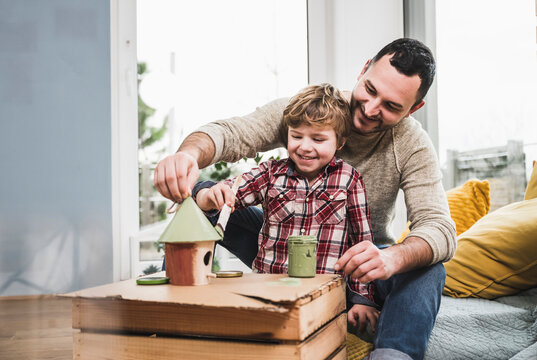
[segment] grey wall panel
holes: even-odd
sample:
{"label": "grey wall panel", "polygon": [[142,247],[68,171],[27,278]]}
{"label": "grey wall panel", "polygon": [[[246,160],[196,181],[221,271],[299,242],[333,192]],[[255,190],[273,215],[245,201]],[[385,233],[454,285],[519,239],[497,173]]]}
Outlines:
{"label": "grey wall panel", "polygon": [[26,294],[64,292],[112,281],[111,160],[110,76],[110,6],[108,0],[91,1],[61,0],[30,0],[8,1],[0,1],[0,96],[0,236],[0,296]]}

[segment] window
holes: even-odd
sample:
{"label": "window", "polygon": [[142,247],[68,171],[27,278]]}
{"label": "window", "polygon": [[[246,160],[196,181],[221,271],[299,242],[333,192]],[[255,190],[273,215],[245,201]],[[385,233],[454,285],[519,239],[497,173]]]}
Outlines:
{"label": "window", "polygon": [[504,146],[512,139],[520,143],[525,154],[526,176],[530,174],[529,168],[532,160],[537,159],[537,109],[534,102],[537,97],[537,77],[535,0],[511,1],[495,0],[463,1],[436,1],[437,19],[436,37],[437,57],[439,155],[442,165],[448,162],[448,150],[465,151],[477,149],[492,149]]}
{"label": "window", "polygon": [[139,109],[142,124],[139,156],[141,197],[141,226],[162,220],[166,203],[154,190],[152,176],[154,167],[161,158],[175,152],[183,139],[199,126],[214,120],[246,114],[269,101],[282,96],[291,96],[307,84],[307,16],[305,0],[280,1],[218,0],[188,1],[167,0],[163,1],[137,0],[137,52],[139,68]]}

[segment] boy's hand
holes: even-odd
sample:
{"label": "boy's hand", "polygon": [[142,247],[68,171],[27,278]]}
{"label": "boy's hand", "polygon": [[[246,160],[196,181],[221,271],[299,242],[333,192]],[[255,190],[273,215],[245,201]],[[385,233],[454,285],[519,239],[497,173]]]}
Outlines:
{"label": "boy's hand", "polygon": [[234,211],[235,197],[230,187],[223,183],[218,183],[210,188],[202,189],[197,193],[196,197],[196,201],[198,205],[201,209],[205,211],[214,210],[221,210],[225,203],[230,207],[232,212]]}
{"label": "boy's hand", "polygon": [[360,304],[354,304],[348,312],[348,320],[355,328],[359,323],[358,330],[359,332],[363,332],[366,329],[367,321],[371,324],[371,328],[374,333],[376,328],[376,324],[380,313],[381,312],[374,307]]}

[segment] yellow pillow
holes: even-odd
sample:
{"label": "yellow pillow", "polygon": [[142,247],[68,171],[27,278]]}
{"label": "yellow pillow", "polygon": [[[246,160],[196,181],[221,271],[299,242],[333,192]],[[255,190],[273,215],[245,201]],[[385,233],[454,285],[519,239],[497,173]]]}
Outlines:
{"label": "yellow pillow", "polygon": [[525,192],[524,200],[527,200],[537,198],[537,161],[533,161],[533,170]]}
{"label": "yellow pillow", "polygon": [[537,198],[507,205],[483,217],[467,231],[458,237],[458,247],[453,259],[444,264],[447,274],[444,294],[454,297],[475,297],[491,299],[501,296],[514,294],[520,291],[537,286]]}
{"label": "yellow pillow", "polygon": [[[469,229],[474,223],[489,212],[490,208],[490,188],[488,180],[481,181],[476,179],[472,179],[460,186],[446,192],[446,194],[450,210],[451,216],[456,225],[457,236],[458,235]],[[409,226],[410,221],[397,242],[400,243],[410,232]]]}
{"label": "yellow pillow", "polygon": [[466,181],[462,186],[450,190],[446,192],[451,216],[456,225],[457,236],[467,230],[490,211],[490,188],[488,180],[481,181],[476,179]]}

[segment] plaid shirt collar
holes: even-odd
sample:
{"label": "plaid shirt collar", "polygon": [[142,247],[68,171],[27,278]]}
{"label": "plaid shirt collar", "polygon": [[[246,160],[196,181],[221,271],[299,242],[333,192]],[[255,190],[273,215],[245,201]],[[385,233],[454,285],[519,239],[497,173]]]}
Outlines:
{"label": "plaid shirt collar", "polygon": [[[275,177],[276,176],[284,175],[292,177],[304,177],[296,171],[295,163],[290,159],[292,158],[287,158],[285,162],[284,160],[279,167],[278,167],[274,173]],[[339,159],[334,156],[328,164],[324,166],[320,172],[325,176],[334,171],[340,168],[344,160]]]}

